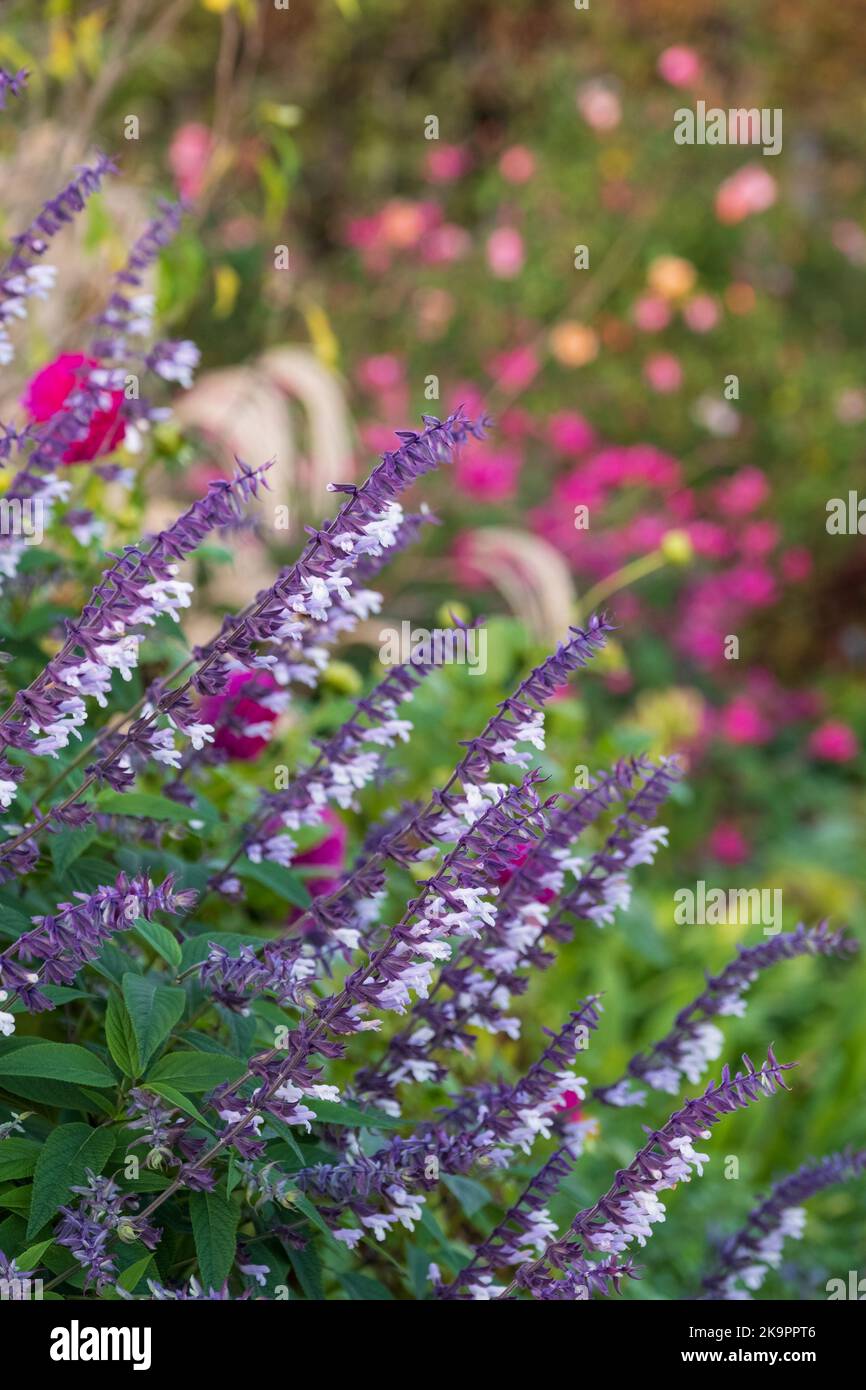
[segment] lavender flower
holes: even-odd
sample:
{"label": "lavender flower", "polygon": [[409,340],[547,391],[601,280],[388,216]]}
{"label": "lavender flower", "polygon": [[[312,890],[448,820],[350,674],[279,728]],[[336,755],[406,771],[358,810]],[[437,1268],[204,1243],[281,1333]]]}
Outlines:
{"label": "lavender flower", "polygon": [[822,1189],[859,1177],[866,1169],[866,1149],[853,1152],[849,1149],[805,1164],[773,1186],[767,1198],[751,1211],[743,1227],[721,1245],[714,1270],[703,1280],[704,1297],[711,1300],[750,1300],[753,1292],[760,1288],[769,1270],[779,1266],[786,1238],[801,1239],[805,1227],[806,1213],[802,1204]]}

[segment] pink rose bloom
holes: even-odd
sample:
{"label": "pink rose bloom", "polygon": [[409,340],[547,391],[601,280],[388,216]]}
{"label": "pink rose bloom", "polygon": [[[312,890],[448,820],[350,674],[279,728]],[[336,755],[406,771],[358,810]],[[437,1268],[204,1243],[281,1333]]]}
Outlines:
{"label": "pink rose bloom", "polygon": [[548,430],[550,442],[558,452],[568,455],[579,455],[594,446],[596,438],[593,428],[579,413],[571,411],[562,411],[553,415],[550,420]]}
{"label": "pink rose bloom", "polygon": [[756,705],[745,697],[737,697],[722,711],[720,725],[721,736],[733,744],[762,744],[770,738],[771,729]]}
{"label": "pink rose bloom", "polygon": [[524,346],[497,355],[487,365],[487,370],[498,386],[508,391],[521,391],[528,386],[537,374],[540,364],[535,350],[530,346]]}
{"label": "pink rose bloom", "polygon": [[657,62],[657,70],[662,78],[672,86],[681,88],[694,86],[702,74],[702,65],[699,57],[692,48],[676,44],[664,50],[660,55]]}
{"label": "pink rose bloom", "polygon": [[747,466],[736,473],[716,490],[716,501],[721,511],[726,515],[732,517],[740,517],[753,511],[769,497],[770,489],[765,474],[759,469],[753,466]]}
{"label": "pink rose bloom", "polygon": [[747,860],[750,852],[748,843],[737,825],[730,821],[720,821],[714,828],[709,837],[708,844],[709,853],[713,858],[726,865],[735,866]]}
{"label": "pink rose bloom", "polygon": [[477,445],[473,442],[462,449],[456,464],[455,483],[461,492],[480,500],[498,502],[514,497],[521,463],[521,456],[513,450],[501,449],[490,452],[482,443]]}
{"label": "pink rose bloom", "polygon": [[759,164],[746,165],[721,183],[717,191],[715,201],[715,211],[719,221],[730,225],[738,223],[747,217],[765,211],[775,203],[777,195],[777,183],[771,174]]}
{"label": "pink rose bloom", "polygon": [[668,302],[660,296],[648,294],[639,297],[632,307],[632,319],[641,332],[653,333],[661,331],[667,327],[671,319],[671,312]]}
{"label": "pink rose bloom", "polygon": [[[101,363],[83,354],[62,354],[38,372],[30,381],[20,402],[33,421],[41,423],[60,413],[65,413],[67,399],[80,385],[84,374],[81,369],[99,367]],[[119,445],[125,436],[125,424],[120,414],[123,403],[123,391],[104,391],[106,408],[98,410],[93,414],[87,436],[68,445],[62,456],[62,461],[66,464],[90,461],[101,455],[109,453]]]}
{"label": "pink rose bloom", "polygon": [[711,331],[718,323],[720,316],[718,303],[713,296],[706,294],[698,294],[687,301],[682,310],[682,315],[686,324],[694,333],[705,333]]}
{"label": "pink rose bloom", "polygon": [[466,148],[456,145],[446,144],[429,149],[425,162],[426,177],[433,183],[450,183],[460,178],[471,166],[471,158]]}
{"label": "pink rose bloom", "polygon": [[515,278],[523,268],[525,257],[523,238],[515,228],[505,226],[495,229],[488,238],[486,245],[486,258],[491,271],[497,278],[508,279]]}
{"label": "pink rose bloom", "polygon": [[[269,743],[271,727],[278,717],[275,712],[251,696],[238,696],[238,692],[250,682],[255,682],[256,695],[278,688],[273,676],[267,671],[252,672],[240,670],[232,673],[226,690],[223,694],[204,697],[201,702],[202,720],[215,726],[214,745],[226,751],[231,757],[245,761],[254,760]],[[267,731],[260,726],[268,726]]]}
{"label": "pink rose bloom", "polygon": [[783,553],[780,559],[780,565],[783,577],[789,582],[801,582],[808,578],[812,570],[812,555],[805,547],[792,547]]}
{"label": "pink rose bloom", "polygon": [[615,90],[603,81],[594,81],[586,84],[579,89],[576,95],[576,102],[579,112],[590,127],[598,133],[607,133],[616,128],[620,122],[622,113],[619,98]]}
{"label": "pink rose bloom", "polygon": [[536,165],[535,156],[528,148],[522,145],[516,145],[511,147],[502,154],[499,161],[499,171],[508,182],[515,184],[522,184],[527,182],[534,176]]}
{"label": "pink rose bloom", "polygon": [[859,741],[850,726],[839,721],[827,721],[812,732],[808,741],[808,750],[811,756],[820,760],[839,763],[848,762],[859,754]]}
{"label": "pink rose bloom", "polygon": [[213,148],[213,134],[207,126],[198,122],[188,122],[178,128],[171,140],[168,153],[168,162],[178,190],[182,198],[196,199],[202,191]]}
{"label": "pink rose bloom", "polygon": [[652,356],[645,361],[643,370],[645,378],[652,389],[661,394],[669,394],[675,392],[681,387],[683,379],[682,368],[679,361],[672,353],[659,353]]}
{"label": "pink rose bloom", "polygon": [[398,357],[392,354],[382,354],[363,359],[357,370],[358,381],[366,390],[377,393],[388,392],[403,384],[404,376],[403,364]]}

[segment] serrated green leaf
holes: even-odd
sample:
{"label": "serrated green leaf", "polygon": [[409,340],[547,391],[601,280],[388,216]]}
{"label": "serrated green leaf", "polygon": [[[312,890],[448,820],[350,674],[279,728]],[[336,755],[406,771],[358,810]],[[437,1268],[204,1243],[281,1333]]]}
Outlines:
{"label": "serrated green leaf", "polygon": [[32,1271],[37,1268],[47,1250],[53,1243],[53,1237],[30,1247],[14,1258],[18,1269]]}
{"label": "serrated green leaf", "polygon": [[223,1083],[237,1081],[245,1070],[244,1063],[227,1055],[186,1051],[178,1051],[162,1057],[155,1063],[146,1078],[148,1084],[154,1083],[167,1084],[184,1093],[208,1092]]}
{"label": "serrated green leaf", "polygon": [[171,932],[161,924],[147,921],[142,918],[138,918],[134,926],[134,931],[142,939],[170,965],[176,970],[181,966],[181,947]]}
{"label": "serrated green leaf", "polygon": [[122,978],[123,997],[131,1019],[138,1048],[138,1053],[141,1064],[146,1067],[152,1056],[169,1035],[173,1027],[181,1020],[186,1004],[186,993],[182,988],[167,986],[150,977],[144,977],[127,972]]}
{"label": "serrated green leaf", "polygon": [[112,990],[109,997],[105,1020],[105,1034],[109,1051],[115,1063],[126,1076],[134,1079],[141,1075],[142,1068],[133,1023],[125,1004],[116,991]]}
{"label": "serrated green leaf", "polygon": [[0,1142],[0,1183],[31,1176],[35,1168],[42,1145],[29,1139],[12,1136]]}
{"label": "serrated green leaf", "polygon": [[115,1086],[116,1082],[110,1071],[97,1057],[76,1044],[47,1042],[36,1046],[28,1046],[9,1052],[8,1041],[0,1047],[0,1082],[4,1078],[36,1078],[51,1079],[99,1088]]}
{"label": "serrated green leaf", "polygon": [[65,876],[71,865],[89,848],[96,836],[96,830],[90,826],[77,829],[70,829],[59,831],[49,837],[49,844],[53,866],[58,877]]}
{"label": "serrated green leaf", "polygon": [[106,1129],[93,1129],[79,1122],[61,1126],[52,1132],[42,1149],[34,1174],[33,1191],[27,1230],[28,1239],[36,1234],[54,1214],[69,1194],[70,1188],[84,1183],[87,1169],[99,1174],[114,1150],[115,1136]]}
{"label": "serrated green leaf", "polygon": [[239,1217],[239,1207],[217,1193],[203,1192],[191,1194],[189,1206],[202,1285],[205,1290],[219,1290],[226,1280],[234,1262],[236,1249],[236,1234]]}

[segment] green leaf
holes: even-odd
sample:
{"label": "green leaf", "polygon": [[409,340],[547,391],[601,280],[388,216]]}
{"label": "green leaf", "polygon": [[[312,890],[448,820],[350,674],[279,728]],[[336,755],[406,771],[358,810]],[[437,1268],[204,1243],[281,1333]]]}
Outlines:
{"label": "green leaf", "polygon": [[0,905],[0,934],[11,939],[16,939],[23,932],[29,930],[32,926],[31,919],[16,909],[5,905]]}
{"label": "green leaf", "polygon": [[65,876],[71,865],[89,848],[96,836],[96,829],[89,827],[59,831],[48,838],[54,870],[59,877]]}
{"label": "green leaf", "polygon": [[123,995],[132,1023],[142,1066],[146,1066],[157,1049],[166,1039],[183,1014],[186,1004],[186,992],[181,988],[162,985],[152,978],[139,976],[128,972],[123,977]]}
{"label": "green leaf", "polygon": [[367,1276],[351,1272],[345,1272],[339,1276],[340,1283],[352,1300],[367,1301],[393,1301],[393,1294],[383,1285],[378,1281]]}
{"label": "green leaf", "polygon": [[308,908],[312,901],[311,897],[302,880],[297,874],[277,864],[267,861],[256,863],[243,857],[235,866],[235,871],[240,877],[250,879],[261,884],[280,897],[302,909]]}
{"label": "green leaf", "polygon": [[158,1059],[146,1078],[148,1084],[154,1083],[167,1084],[184,1093],[208,1092],[223,1083],[237,1081],[245,1070],[244,1063],[230,1056],[188,1051],[177,1051]]}
{"label": "green leaf", "polygon": [[170,965],[176,970],[180,967],[182,958],[181,947],[171,932],[159,923],[149,922],[142,918],[136,920],[134,928],[137,935],[142,939]]}
{"label": "green leaf", "polygon": [[109,997],[105,1020],[105,1031],[108,1048],[113,1060],[124,1074],[133,1079],[141,1075],[142,1068],[133,1023],[126,1006],[116,991],[112,990]]}
{"label": "green leaf", "polygon": [[4,1078],[46,1078],[101,1088],[116,1085],[115,1079],[103,1062],[82,1047],[75,1044],[47,1042],[39,1045],[23,1047],[10,1053],[7,1045],[0,1047],[0,1084]]}
{"label": "green leaf", "polygon": [[169,1104],[181,1110],[206,1128],[213,1130],[213,1127],[190,1100],[174,1087],[170,1085],[148,1081],[143,1088],[153,1092],[169,1102]]}
{"label": "green leaf", "polygon": [[117,1279],[117,1284],[127,1292],[132,1293],[140,1282],[154,1257],[149,1251],[145,1256],[127,1268]]}
{"label": "green leaf", "polygon": [[481,1184],[476,1181],[461,1175],[442,1175],[442,1180],[457,1200],[466,1216],[470,1218],[489,1204],[492,1199],[489,1193]]}
{"label": "green leaf", "polygon": [[28,1239],[36,1234],[54,1214],[69,1194],[70,1187],[84,1183],[87,1169],[99,1174],[114,1150],[115,1136],[106,1129],[93,1129],[82,1123],[70,1123],[53,1130],[43,1148],[34,1173],[33,1192],[27,1231]]}
{"label": "green leaf", "polygon": [[28,1139],[12,1136],[0,1142],[0,1182],[31,1176],[35,1168],[41,1149],[40,1144]]}
{"label": "green leaf", "polygon": [[314,1301],[323,1301],[325,1297],[322,1279],[322,1265],[317,1251],[313,1243],[309,1243],[300,1251],[286,1244],[285,1248],[295,1274],[307,1299]]}
{"label": "green leaf", "polygon": [[405,1126],[407,1120],[397,1117],[393,1117],[381,1111],[370,1109],[364,1109],[348,1102],[339,1103],[316,1099],[306,1098],[305,1102],[315,1113],[320,1122],[336,1126],[375,1128],[399,1128]]}
{"label": "green leaf", "polygon": [[104,791],[95,800],[96,809],[105,814],[138,817],[189,825],[190,820],[198,820],[214,824],[218,818],[213,808],[201,802],[193,809],[160,795],[138,792],[123,793],[112,791]]}
{"label": "green leaf", "polygon": [[16,1266],[23,1270],[35,1270],[38,1266],[47,1249],[53,1244],[53,1237],[31,1246],[20,1254],[15,1256]]}
{"label": "green leaf", "polygon": [[239,1217],[239,1208],[217,1193],[193,1193],[189,1202],[190,1213],[203,1290],[219,1290],[227,1279],[235,1258],[236,1244],[236,1233]]}

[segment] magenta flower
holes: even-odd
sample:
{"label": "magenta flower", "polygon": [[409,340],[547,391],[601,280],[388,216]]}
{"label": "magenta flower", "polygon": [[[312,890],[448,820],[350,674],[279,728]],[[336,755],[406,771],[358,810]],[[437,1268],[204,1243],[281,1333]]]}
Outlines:
{"label": "magenta flower", "polygon": [[738,223],[747,217],[765,211],[775,203],[777,195],[777,184],[772,175],[758,164],[750,164],[742,168],[721,183],[716,193],[715,204],[716,216],[720,222],[731,225]]}
{"label": "magenta flower", "polygon": [[565,454],[580,454],[593,446],[596,438],[593,428],[581,415],[573,411],[563,411],[552,415],[549,426],[549,436],[552,446],[558,451]]}
{"label": "magenta flower", "polygon": [[472,443],[463,450],[457,462],[455,477],[457,487],[465,494],[486,501],[503,501],[514,496],[521,464],[521,457],[516,451],[507,449],[489,450],[482,444]]}
{"label": "magenta flower", "polygon": [[267,705],[249,695],[238,695],[249,682],[253,682],[257,695],[276,689],[276,683],[270,672],[238,671],[232,673],[224,694],[206,696],[201,702],[202,721],[215,727],[214,745],[238,760],[253,761],[268,744],[277,713]]}
{"label": "magenta flower", "polygon": [[853,730],[846,723],[831,720],[824,723],[812,732],[808,741],[808,749],[811,756],[824,761],[841,763],[850,761],[859,754],[859,742]]}
{"label": "magenta flower", "polygon": [[425,172],[429,181],[436,183],[450,183],[462,177],[472,165],[471,157],[465,147],[449,144],[432,147],[425,158]]}
{"label": "magenta flower", "polygon": [[759,709],[752,701],[744,697],[737,697],[723,710],[721,718],[721,731],[723,738],[732,743],[739,744],[760,744],[768,741],[771,735],[771,728]]}
{"label": "magenta flower", "polygon": [[739,827],[733,821],[719,821],[713,829],[708,839],[708,850],[713,858],[726,865],[737,866],[748,859],[750,851],[748,843]]}
{"label": "magenta flower", "polygon": [[535,155],[524,145],[515,145],[504,151],[499,160],[499,171],[508,182],[515,184],[522,184],[527,182],[533,177],[536,167]]}
{"label": "magenta flower", "polygon": [[662,78],[672,86],[682,88],[694,86],[702,74],[702,66],[700,58],[694,50],[684,45],[675,45],[666,49],[660,54],[657,64],[657,70]]}
{"label": "magenta flower", "polygon": [[486,256],[489,267],[494,276],[503,279],[514,279],[524,267],[525,252],[523,239],[519,231],[512,227],[504,226],[498,228],[491,233],[486,244]]}
{"label": "magenta flower", "polygon": [[[82,385],[82,369],[89,370],[101,366],[96,360],[81,354],[62,354],[31,378],[21,402],[33,421],[41,423],[67,411],[66,400]],[[61,456],[63,463],[68,464],[90,461],[101,455],[109,453],[123,441],[126,427],[121,415],[124,394],[118,390],[105,390],[105,408],[94,411],[87,436],[69,444]]]}

